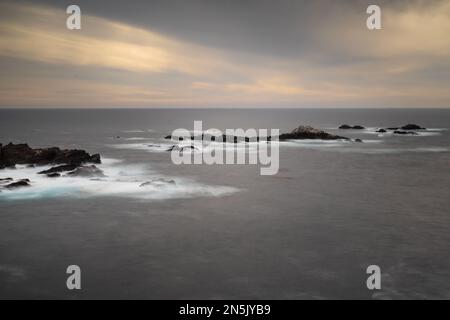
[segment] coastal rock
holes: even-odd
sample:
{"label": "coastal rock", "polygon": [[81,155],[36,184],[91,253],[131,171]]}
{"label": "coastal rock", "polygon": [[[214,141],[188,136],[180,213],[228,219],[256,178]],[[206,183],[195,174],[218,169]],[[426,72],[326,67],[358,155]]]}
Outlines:
{"label": "coastal rock", "polygon": [[62,150],[57,147],[43,148],[33,149],[26,144],[14,144],[10,143],[4,146],[0,145],[0,168],[18,164],[33,164],[37,165],[56,164],[73,164],[80,165],[84,163],[101,163],[100,155],[98,154],[91,155],[83,150]]}
{"label": "coastal rock", "polygon": [[358,139],[358,138],[354,140],[355,142],[359,143],[363,143],[363,140],[362,139]]}
{"label": "coastal rock", "polygon": [[79,166],[75,164],[69,164],[67,165],[62,165],[50,168],[50,169],[38,172],[38,174],[49,174],[61,172],[68,171],[72,171],[74,170]]}
{"label": "coastal rock", "polygon": [[339,129],[346,129],[361,130],[365,129],[366,128],[360,125],[351,126],[347,124],[346,124],[339,126]]}
{"label": "coastal rock", "polygon": [[[271,137],[269,136],[264,138],[260,137],[251,137],[239,136],[221,135],[217,136],[209,134],[202,134],[200,135],[187,137],[174,137],[176,142],[177,141],[193,140],[202,141],[210,141],[215,142],[213,141],[221,142],[234,143],[249,142],[253,141],[255,142],[259,142],[261,138],[265,141],[271,141]],[[173,136],[169,135],[163,138],[167,139],[172,140]],[[167,150],[170,151],[172,150]]]}
{"label": "coastal rock", "polygon": [[72,176],[77,177],[105,177],[105,175],[103,171],[94,165],[89,165],[91,166],[81,166],[72,171],[66,174]]}
{"label": "coastal rock", "polygon": [[394,134],[403,135],[417,135],[417,133],[413,131],[403,131],[397,130],[393,132]]}
{"label": "coastal rock", "polygon": [[384,129],[379,129],[375,132],[380,133],[385,133],[388,131]]}
{"label": "coastal rock", "polygon": [[176,184],[174,180],[170,180],[162,178],[157,178],[159,179],[154,179],[150,181],[145,182],[141,184],[140,183],[140,187],[152,186],[161,187],[169,185],[174,185]]}
{"label": "coastal rock", "polygon": [[289,133],[280,134],[279,139],[280,141],[284,140],[295,139],[310,139],[333,140],[349,140],[349,138],[336,135],[333,135],[318,129],[316,129],[310,126],[300,126]]}
{"label": "coastal rock", "polygon": [[408,124],[400,128],[403,130],[423,130],[427,129],[419,126],[420,125],[412,124]]}
{"label": "coastal rock", "polygon": [[52,173],[47,174],[47,177],[52,178],[60,177],[61,175],[60,173],[54,172]]}
{"label": "coastal rock", "polygon": [[13,182],[4,186],[4,188],[9,189],[14,189],[22,187],[27,187],[31,186],[30,184],[30,180],[28,179],[22,179],[15,182]]}
{"label": "coastal rock", "polygon": [[[310,139],[333,140],[350,140],[349,138],[337,135],[333,135],[318,129],[316,129],[310,126],[300,126],[289,133],[284,133],[279,136],[280,141],[284,140],[295,139]],[[223,136],[217,136],[204,134],[200,134],[202,135],[192,136],[187,138],[179,137],[179,139],[173,139],[178,141],[189,140],[196,140],[203,141],[201,140],[214,141],[229,142],[234,143],[249,142],[272,141],[272,136],[262,137],[255,137],[233,136],[221,135]],[[167,151],[177,150],[175,148],[181,148],[176,145],[174,145],[167,149]],[[170,134],[164,138],[167,139],[171,139],[173,138]],[[358,129],[364,129],[364,127],[358,126],[354,126]],[[190,146],[191,150],[196,147]]]}

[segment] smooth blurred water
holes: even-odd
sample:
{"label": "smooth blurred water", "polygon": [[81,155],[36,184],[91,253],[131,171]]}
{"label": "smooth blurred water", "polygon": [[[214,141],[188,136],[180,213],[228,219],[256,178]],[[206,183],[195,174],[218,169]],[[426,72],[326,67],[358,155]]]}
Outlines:
{"label": "smooth blurred water", "polygon": [[[91,153],[99,153],[105,158],[122,160],[115,168],[124,171],[141,168],[136,174],[170,176],[179,181],[189,181],[184,187],[199,187],[191,192],[183,191],[185,196],[138,198],[98,192],[89,197],[66,194],[61,196],[11,200],[0,197],[0,298],[175,298],[319,299],[324,298],[450,298],[450,199],[450,132],[450,110],[333,110],[237,110],[0,110],[0,144],[26,142],[33,147],[53,146],[84,149]],[[282,133],[301,125],[310,125],[335,133],[365,140],[363,144],[318,145],[299,142],[280,146],[280,172],[274,176],[260,176],[258,167],[245,165],[172,165],[169,152],[153,152],[136,146],[156,142],[176,128],[193,129],[193,120],[202,120],[204,128],[279,128]],[[368,131],[343,132],[334,129],[343,123],[363,125],[370,128],[397,126],[413,123],[437,130],[428,136],[379,136]],[[382,290],[376,292],[366,289],[366,266],[378,264],[382,271]],[[82,291],[66,290],[66,266],[78,264],[82,270]],[[214,190],[218,185],[240,191],[227,194],[209,195],[202,194],[205,189]]]}

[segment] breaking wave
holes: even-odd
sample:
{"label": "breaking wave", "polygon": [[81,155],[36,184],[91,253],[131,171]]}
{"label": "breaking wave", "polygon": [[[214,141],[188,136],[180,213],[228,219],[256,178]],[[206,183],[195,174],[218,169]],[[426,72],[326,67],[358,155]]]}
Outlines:
{"label": "breaking wave", "polygon": [[92,179],[92,178],[63,176],[56,178],[50,178],[44,175],[37,174],[37,172],[50,168],[49,166],[30,168],[23,166],[17,166],[17,169],[4,169],[1,173],[4,178],[10,177],[15,180],[29,178],[31,186],[10,190],[2,189],[0,193],[0,200],[14,200],[68,197],[83,198],[101,196],[112,196],[127,197],[146,200],[157,200],[217,196],[229,195],[239,191],[237,188],[225,186],[207,185],[188,178],[164,176],[153,171],[146,165],[133,164],[129,165],[115,159],[104,159],[102,164],[97,166],[103,170],[106,177]]}

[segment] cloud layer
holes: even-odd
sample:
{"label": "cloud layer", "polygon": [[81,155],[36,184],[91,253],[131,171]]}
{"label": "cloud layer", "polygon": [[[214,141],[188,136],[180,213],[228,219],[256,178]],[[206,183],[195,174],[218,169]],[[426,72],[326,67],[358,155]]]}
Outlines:
{"label": "cloud layer", "polygon": [[[252,9],[253,0],[240,7],[232,0],[222,15],[215,11],[224,6],[214,1],[207,3],[190,0],[194,8],[204,8],[205,12],[196,18],[192,10],[186,10],[185,20],[181,20],[179,11],[161,4],[161,13],[166,22],[144,23],[143,17],[155,15],[157,2],[150,2],[151,12],[139,7],[134,21],[132,11],[115,10],[112,2],[104,13],[96,7],[86,11],[82,2],[82,30],[67,30],[65,8],[51,3],[37,5],[24,2],[3,2],[0,6],[0,107],[7,107],[450,107],[450,1],[396,1],[381,4],[383,29],[371,32],[365,27],[366,15],[364,1],[341,4],[329,1],[263,1]],[[173,30],[170,21],[187,26],[182,30]],[[222,17],[212,22],[213,16]]]}

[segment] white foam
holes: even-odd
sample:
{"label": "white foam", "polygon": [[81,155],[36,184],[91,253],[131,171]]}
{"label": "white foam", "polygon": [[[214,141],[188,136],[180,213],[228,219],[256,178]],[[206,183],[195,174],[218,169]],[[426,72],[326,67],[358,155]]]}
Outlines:
{"label": "white foam", "polygon": [[[56,178],[51,178],[36,173],[49,168],[49,166],[30,168],[23,166],[17,166],[17,170],[7,169],[1,171],[2,177],[10,177],[15,180],[29,178],[31,187],[24,187],[11,190],[2,189],[0,193],[0,200],[11,200],[34,199],[61,197],[68,197],[83,198],[101,196],[113,196],[128,197],[146,200],[158,200],[180,198],[188,198],[210,196],[220,196],[227,195],[240,191],[234,187],[206,185],[187,178],[180,178],[161,175],[153,171],[146,165],[127,165],[116,159],[102,159],[102,164],[97,166],[105,172],[106,178],[93,179],[80,177],[63,176]],[[139,186],[145,182],[161,178],[174,180],[176,184],[150,185],[143,187]]]}

